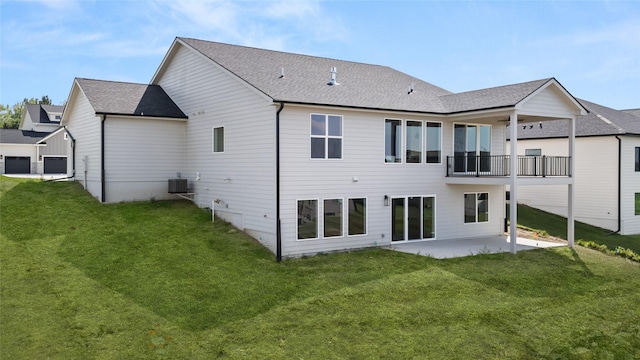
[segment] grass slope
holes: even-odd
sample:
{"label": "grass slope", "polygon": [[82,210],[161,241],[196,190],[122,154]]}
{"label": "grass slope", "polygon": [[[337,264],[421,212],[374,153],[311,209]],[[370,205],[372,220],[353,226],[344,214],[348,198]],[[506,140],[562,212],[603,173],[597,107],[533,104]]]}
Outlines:
{"label": "grass slope", "polygon": [[[593,241],[599,244],[606,245],[609,249],[614,250],[618,246],[630,249],[636,253],[640,254],[640,235],[625,235],[611,234],[611,231],[575,221],[575,240],[581,239],[588,241]],[[544,230],[550,235],[566,239],[567,231],[566,218],[523,205],[518,205],[518,224],[526,226],[530,228]]]}
{"label": "grass slope", "polygon": [[337,254],[275,262],[272,255],[253,240],[222,222],[211,223],[209,213],[186,202],[153,202],[101,205],[74,183],[47,183],[0,178],[0,350],[6,359],[69,359],[78,358],[183,359],[204,358],[257,359],[271,358],[330,359],[358,358],[537,359],[640,358],[640,264],[581,248],[575,251],[565,248],[440,260],[382,250]]}

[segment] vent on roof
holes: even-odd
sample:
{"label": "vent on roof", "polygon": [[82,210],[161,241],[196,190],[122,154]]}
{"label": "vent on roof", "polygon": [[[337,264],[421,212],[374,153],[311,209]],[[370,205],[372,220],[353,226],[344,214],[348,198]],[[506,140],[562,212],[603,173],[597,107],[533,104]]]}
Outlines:
{"label": "vent on roof", "polygon": [[336,77],[337,69],[336,67],[331,67],[331,81],[327,84],[331,86],[335,85],[339,85],[341,84],[337,83]]}
{"label": "vent on roof", "polygon": [[279,78],[281,78],[281,79],[285,77],[284,67],[282,67],[281,70],[281,76],[280,74]]}
{"label": "vent on roof", "polygon": [[414,91],[415,82],[414,84],[413,80],[411,83],[408,91],[407,94],[412,94]]}

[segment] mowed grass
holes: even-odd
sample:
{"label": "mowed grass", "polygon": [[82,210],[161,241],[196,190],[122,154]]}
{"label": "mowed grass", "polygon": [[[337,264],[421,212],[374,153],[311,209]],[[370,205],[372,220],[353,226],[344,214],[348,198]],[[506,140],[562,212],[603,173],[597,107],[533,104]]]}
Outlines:
{"label": "mowed grass", "polygon": [[[612,234],[612,231],[575,221],[575,240],[579,239],[587,241],[592,241],[602,245],[606,245],[609,249],[614,250],[619,246],[633,250],[636,253],[640,254],[640,235],[626,235]],[[566,239],[567,237],[567,227],[566,218],[524,205],[518,205],[518,224],[526,226],[533,229],[545,230],[550,235]]]}
{"label": "mowed grass", "polygon": [[218,220],[212,224],[209,213],[185,201],[150,202],[102,205],[73,183],[48,183],[0,178],[0,357],[8,359],[213,359],[368,359],[372,358],[495,359],[640,359],[640,264],[583,248],[524,251],[517,254],[497,254],[441,260],[378,249],[275,262],[272,254],[247,236]]}

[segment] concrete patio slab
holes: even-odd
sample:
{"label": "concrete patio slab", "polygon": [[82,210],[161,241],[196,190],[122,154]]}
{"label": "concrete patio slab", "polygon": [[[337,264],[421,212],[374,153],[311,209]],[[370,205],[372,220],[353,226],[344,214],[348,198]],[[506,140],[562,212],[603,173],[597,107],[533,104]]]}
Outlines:
{"label": "concrete patio slab", "polygon": [[[408,253],[432,257],[439,259],[470,256],[474,255],[492,253],[509,252],[510,248],[509,235],[500,236],[449,240],[441,240],[410,242],[405,242],[391,245],[387,249]],[[562,242],[553,242],[534,239],[530,239],[518,237],[516,240],[516,247],[517,251],[554,247],[567,246],[567,244]]]}

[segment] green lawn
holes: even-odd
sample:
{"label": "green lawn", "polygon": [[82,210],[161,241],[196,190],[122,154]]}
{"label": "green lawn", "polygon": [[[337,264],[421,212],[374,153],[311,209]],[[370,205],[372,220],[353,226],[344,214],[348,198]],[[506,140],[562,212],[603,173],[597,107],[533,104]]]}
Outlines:
{"label": "green lawn", "polygon": [[[599,244],[606,245],[609,249],[613,250],[618,246],[630,249],[636,253],[640,254],[640,235],[623,235],[611,234],[611,231],[596,227],[580,222],[575,222],[575,240],[581,239],[588,241],[592,241]],[[518,205],[518,224],[522,225],[535,229],[544,230],[550,235],[566,239],[567,231],[566,218],[562,217],[536,209],[523,205]]]}
{"label": "green lawn", "polygon": [[379,249],[274,262],[274,256],[250,238],[219,220],[212,224],[209,213],[185,201],[100,204],[74,183],[46,183],[0,178],[0,350],[2,359],[371,359],[435,358],[439,359],[640,359],[640,264],[580,247],[529,251],[440,260]]}

